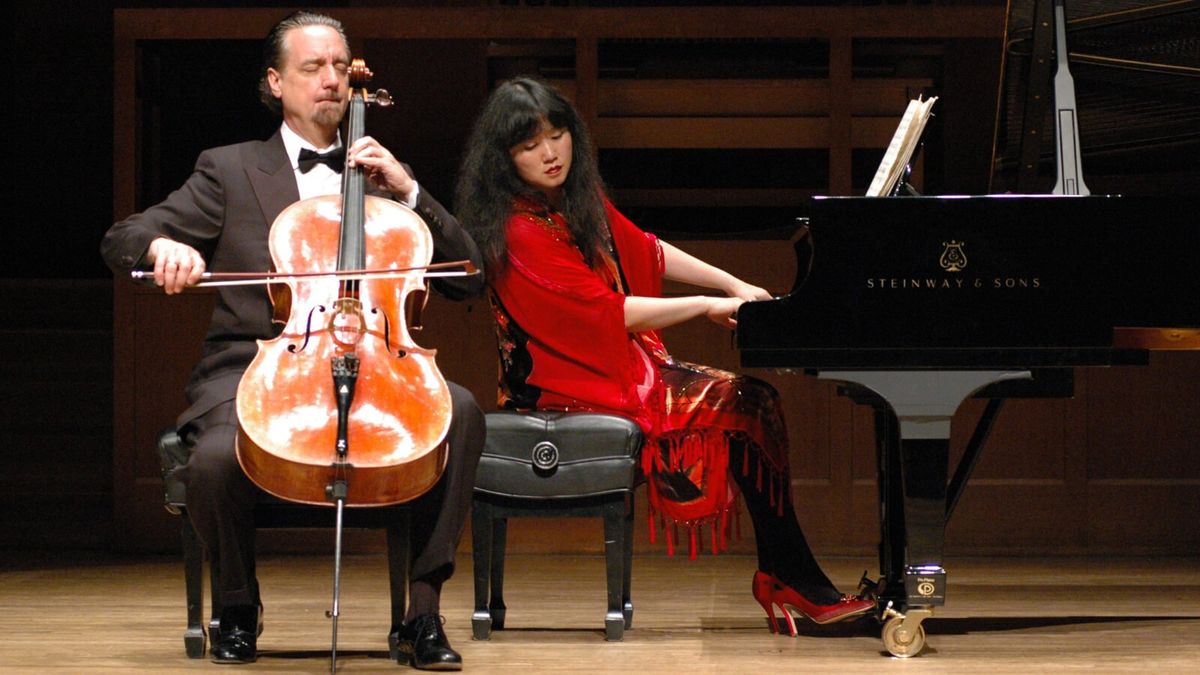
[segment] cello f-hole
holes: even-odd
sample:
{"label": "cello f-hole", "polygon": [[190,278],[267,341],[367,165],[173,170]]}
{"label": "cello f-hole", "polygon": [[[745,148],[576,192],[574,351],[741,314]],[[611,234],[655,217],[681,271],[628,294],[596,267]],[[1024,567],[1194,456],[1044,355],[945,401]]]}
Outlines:
{"label": "cello f-hole", "polygon": [[306,347],[310,338],[312,330],[312,319],[314,312],[324,312],[326,307],[319,305],[310,310],[306,320],[303,343],[298,347],[294,344],[287,345],[287,351],[294,354],[298,353]]}

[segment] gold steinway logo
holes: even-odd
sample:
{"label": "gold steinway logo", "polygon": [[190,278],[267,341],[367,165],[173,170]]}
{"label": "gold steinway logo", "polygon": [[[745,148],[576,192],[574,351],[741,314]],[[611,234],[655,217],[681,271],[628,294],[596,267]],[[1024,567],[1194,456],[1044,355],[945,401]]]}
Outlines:
{"label": "gold steinway logo", "polygon": [[948,272],[958,272],[964,269],[967,265],[967,259],[963,247],[964,243],[952,240],[949,242],[943,242],[944,250],[939,259],[939,263],[941,267]]}
{"label": "gold steinway logo", "polygon": [[[891,277],[873,276],[865,279],[865,288],[870,289],[893,290],[911,290],[992,289],[1003,290],[1042,289],[1044,280],[1038,276],[1016,276],[1004,275],[985,277],[954,274],[932,275],[918,274]],[[942,242],[943,250],[938,260],[940,268],[949,273],[960,273],[967,267],[968,261],[965,251],[965,242],[952,240]],[[984,268],[988,267],[987,252],[985,251]]]}

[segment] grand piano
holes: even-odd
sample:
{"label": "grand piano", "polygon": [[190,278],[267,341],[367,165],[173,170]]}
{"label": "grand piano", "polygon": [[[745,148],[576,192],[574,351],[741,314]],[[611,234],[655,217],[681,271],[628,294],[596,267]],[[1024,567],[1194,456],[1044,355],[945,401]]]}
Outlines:
{"label": "grand piano", "polygon": [[[1075,367],[1147,364],[1150,349],[1200,349],[1200,215],[1200,202],[1192,196],[1088,195],[1077,156],[1063,157],[1062,149],[1079,148],[1077,135],[1046,149],[1013,148],[1011,165],[1032,168],[1044,158],[1057,163],[1058,195],[996,195],[953,197],[815,197],[806,222],[794,238],[799,273],[792,291],[781,298],[742,305],[736,337],[742,366],[794,370],[838,382],[840,392],[874,408],[881,529],[880,578],[863,582],[878,601],[884,646],[895,656],[916,656],[926,643],[922,622],[947,600],[947,572],[943,564],[944,530],[1006,398],[1072,396]],[[972,396],[989,400],[953,476],[948,463],[951,420],[961,403]],[[1009,16],[1010,51],[1046,48],[1046,38],[1021,29]],[[1061,0],[1026,0],[1024,18],[1034,25],[1039,12],[1061,10]],[[1073,120],[1059,110],[1025,109],[1025,125],[1040,124],[1043,119]],[[1018,185],[1036,184],[1036,175],[1017,181]],[[1060,85],[1056,99],[1072,98]]]}

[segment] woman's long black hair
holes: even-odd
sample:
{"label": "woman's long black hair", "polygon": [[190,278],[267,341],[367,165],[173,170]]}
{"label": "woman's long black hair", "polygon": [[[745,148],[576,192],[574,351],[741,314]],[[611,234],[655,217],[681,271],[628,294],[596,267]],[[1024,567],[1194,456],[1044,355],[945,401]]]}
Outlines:
{"label": "woman's long black hair", "polygon": [[524,196],[549,207],[544,194],[528,185],[519,177],[509,149],[534,136],[545,119],[554,128],[565,128],[571,135],[573,151],[571,166],[563,186],[561,203],[554,206],[564,217],[576,243],[590,266],[596,267],[609,236],[602,195],[603,189],[589,135],[576,110],[557,89],[535,77],[518,77],[498,85],[487,100],[473,130],[459,175],[456,190],[456,215],[481,248],[489,277],[498,274],[506,265],[505,227],[511,213],[515,196]]}

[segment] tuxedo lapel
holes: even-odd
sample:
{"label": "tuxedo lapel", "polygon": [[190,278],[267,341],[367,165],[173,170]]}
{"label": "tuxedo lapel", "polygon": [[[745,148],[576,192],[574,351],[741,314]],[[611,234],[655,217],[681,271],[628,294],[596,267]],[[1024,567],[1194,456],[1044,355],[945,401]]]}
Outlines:
{"label": "tuxedo lapel", "polygon": [[252,146],[250,161],[246,161],[246,172],[260,206],[265,223],[269,226],[283,209],[300,199],[294,172],[288,159],[281,135],[278,130],[272,137],[263,143]]}

